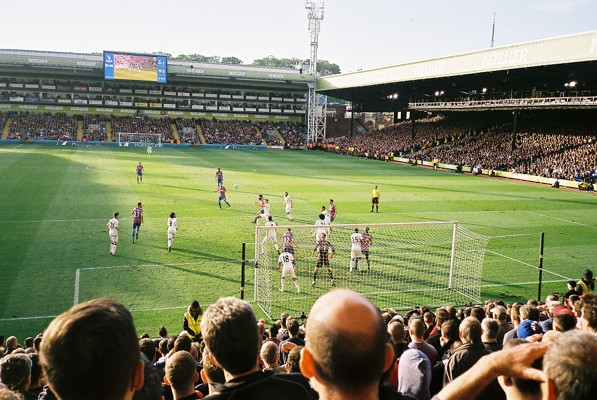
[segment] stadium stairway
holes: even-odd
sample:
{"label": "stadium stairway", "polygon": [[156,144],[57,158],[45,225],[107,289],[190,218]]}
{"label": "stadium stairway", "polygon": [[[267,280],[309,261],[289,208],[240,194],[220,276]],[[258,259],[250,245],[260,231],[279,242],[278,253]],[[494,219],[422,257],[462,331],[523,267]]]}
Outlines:
{"label": "stadium stairway", "polygon": [[77,131],[76,140],[78,141],[82,141],[83,137],[83,120],[79,119],[78,121],[77,119]]}
{"label": "stadium stairway", "polygon": [[267,143],[264,139],[261,131],[258,127],[254,127],[254,128],[256,131],[258,135],[261,140],[261,143],[265,145],[267,145]]}
{"label": "stadium stairway", "polygon": [[5,140],[8,138],[11,122],[12,122],[10,118],[8,119],[7,119],[4,126],[2,130],[1,139]]}
{"label": "stadium stairway", "polygon": [[173,123],[172,122],[171,127],[173,134],[175,142],[180,144],[181,143],[180,138],[177,127],[175,123]]}
{"label": "stadium stairway", "polygon": [[204,135],[203,132],[202,128],[200,124],[195,124],[195,125],[200,141],[201,144],[206,144],[206,140]]}
{"label": "stadium stairway", "polygon": [[107,139],[108,142],[112,142],[113,140],[112,126],[112,122],[110,121],[106,121],[105,124],[106,129]]}
{"label": "stadium stairway", "polygon": [[278,127],[273,126],[273,129],[276,133],[282,144],[283,145],[285,145],[286,144],[284,139],[283,136],[282,136],[277,128]]}

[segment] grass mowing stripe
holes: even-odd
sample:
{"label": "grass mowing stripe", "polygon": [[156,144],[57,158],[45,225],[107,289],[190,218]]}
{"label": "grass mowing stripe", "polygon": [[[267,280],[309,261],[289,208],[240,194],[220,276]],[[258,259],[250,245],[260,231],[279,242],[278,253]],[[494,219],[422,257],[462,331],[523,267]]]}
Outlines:
{"label": "grass mowing stripe", "polygon": [[[524,300],[536,296],[534,260],[540,232],[546,232],[545,265],[554,276],[579,277],[597,249],[591,224],[597,217],[596,197],[573,191],[554,191],[548,187],[423,169],[376,161],[308,151],[257,151],[157,148],[150,159],[141,148],[27,145],[14,150],[0,144],[0,173],[6,188],[0,195],[5,232],[0,234],[0,271],[5,278],[0,303],[1,330],[24,338],[43,331],[48,319],[20,320],[32,315],[45,316],[58,314],[74,304],[73,277],[79,268],[79,303],[93,296],[108,296],[122,301],[134,314],[138,332],[153,332],[160,324],[175,332],[181,330],[182,308],[195,298],[206,306],[222,295],[239,295],[241,242],[254,243],[254,226],[249,223],[257,210],[254,203],[259,192],[269,196],[274,219],[285,224],[285,213],[279,197],[287,190],[294,199],[295,224],[313,224],[321,208],[333,197],[338,207],[337,223],[404,222],[454,220],[477,233],[492,237],[485,259],[482,286],[482,298],[500,298],[505,301]],[[121,233],[117,257],[108,256],[109,239],[104,225],[114,211],[121,211]],[[138,242],[130,244],[130,210],[141,200],[147,217]],[[218,210],[214,174],[218,167],[222,168],[232,209]],[[171,253],[166,251],[166,218],[174,210],[181,225]],[[379,214],[369,214],[372,185],[379,185],[382,194]],[[544,281],[544,292],[564,292],[563,281]],[[135,184],[135,167],[140,160],[145,167],[144,184]],[[253,272],[248,265],[246,296],[252,298]],[[560,220],[543,216],[556,215]]]}

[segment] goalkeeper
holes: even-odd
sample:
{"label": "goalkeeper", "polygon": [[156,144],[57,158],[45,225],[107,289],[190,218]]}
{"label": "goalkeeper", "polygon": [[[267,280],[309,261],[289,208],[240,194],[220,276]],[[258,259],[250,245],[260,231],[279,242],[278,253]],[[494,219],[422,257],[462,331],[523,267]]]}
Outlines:
{"label": "goalkeeper", "polygon": [[329,261],[334,255],[334,248],[332,244],[327,240],[327,236],[325,233],[321,233],[320,238],[317,242],[315,247],[312,252],[313,257],[317,251],[318,255],[318,258],[315,269],[313,275],[313,280],[310,286],[315,286],[316,284],[317,273],[318,273],[320,267],[325,266],[327,270],[329,278],[330,278],[331,286],[335,286],[334,281],[332,270]]}

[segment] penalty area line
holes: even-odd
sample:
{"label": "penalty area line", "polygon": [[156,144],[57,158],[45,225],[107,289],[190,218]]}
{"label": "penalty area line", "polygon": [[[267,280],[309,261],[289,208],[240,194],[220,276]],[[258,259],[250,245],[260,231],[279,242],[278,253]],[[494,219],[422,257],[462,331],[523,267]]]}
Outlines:
{"label": "penalty area line", "polygon": [[154,264],[130,265],[111,266],[107,266],[89,267],[80,268],[80,270],[95,270],[106,269],[135,268],[140,267],[138,268],[161,267],[174,267],[181,266],[198,265],[198,263],[186,263],[170,264],[162,263],[164,264],[156,263]]}
{"label": "penalty area line", "polygon": [[[489,284],[481,285],[482,288],[494,287],[505,286],[529,285],[535,285],[539,283],[539,281],[531,281],[527,282],[513,283],[509,283]],[[569,279],[559,279],[555,280],[548,280],[542,281],[542,284],[549,283],[558,283],[565,282]]]}
{"label": "penalty area line", "polygon": [[530,211],[523,211],[526,213],[556,220],[568,223],[582,226],[592,228],[596,228],[595,226],[589,225],[579,222],[564,219],[544,214]]}
{"label": "penalty area line", "polygon": [[[487,252],[491,253],[496,255],[507,259],[521,264],[532,268],[537,270],[540,268],[536,266],[522,261],[505,255],[491,250],[487,250]],[[545,269],[542,270],[546,273],[548,273],[557,276],[565,280],[570,280],[571,278],[565,276]]]}

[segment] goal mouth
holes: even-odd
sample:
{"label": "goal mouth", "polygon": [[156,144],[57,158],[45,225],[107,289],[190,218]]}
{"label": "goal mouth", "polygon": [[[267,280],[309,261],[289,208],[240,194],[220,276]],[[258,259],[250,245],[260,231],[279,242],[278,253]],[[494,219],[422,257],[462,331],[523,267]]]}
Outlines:
{"label": "goal mouth", "polygon": [[[489,238],[464,228],[454,221],[442,222],[391,223],[381,224],[333,224],[325,227],[310,225],[278,226],[274,227],[257,226],[255,232],[254,301],[271,319],[285,311],[297,316],[308,312],[313,304],[322,294],[335,288],[346,288],[356,291],[369,299],[379,308],[410,309],[414,306],[438,307],[444,305],[461,305],[480,302],[483,259]],[[282,292],[282,275],[278,268],[279,253],[287,250],[294,255],[298,291],[290,274],[286,275]],[[320,233],[327,233],[325,238],[333,248],[333,257],[331,247],[326,254],[321,254],[317,239],[322,240]],[[287,234],[289,228],[293,238],[292,244],[288,242]],[[363,234],[371,235],[363,241]],[[325,258],[329,263],[329,271],[325,262]],[[353,241],[360,242],[353,247]]]}
{"label": "goal mouth", "polygon": [[162,138],[162,134],[154,133],[125,132],[117,132],[117,137],[119,146],[128,147],[163,147]]}

